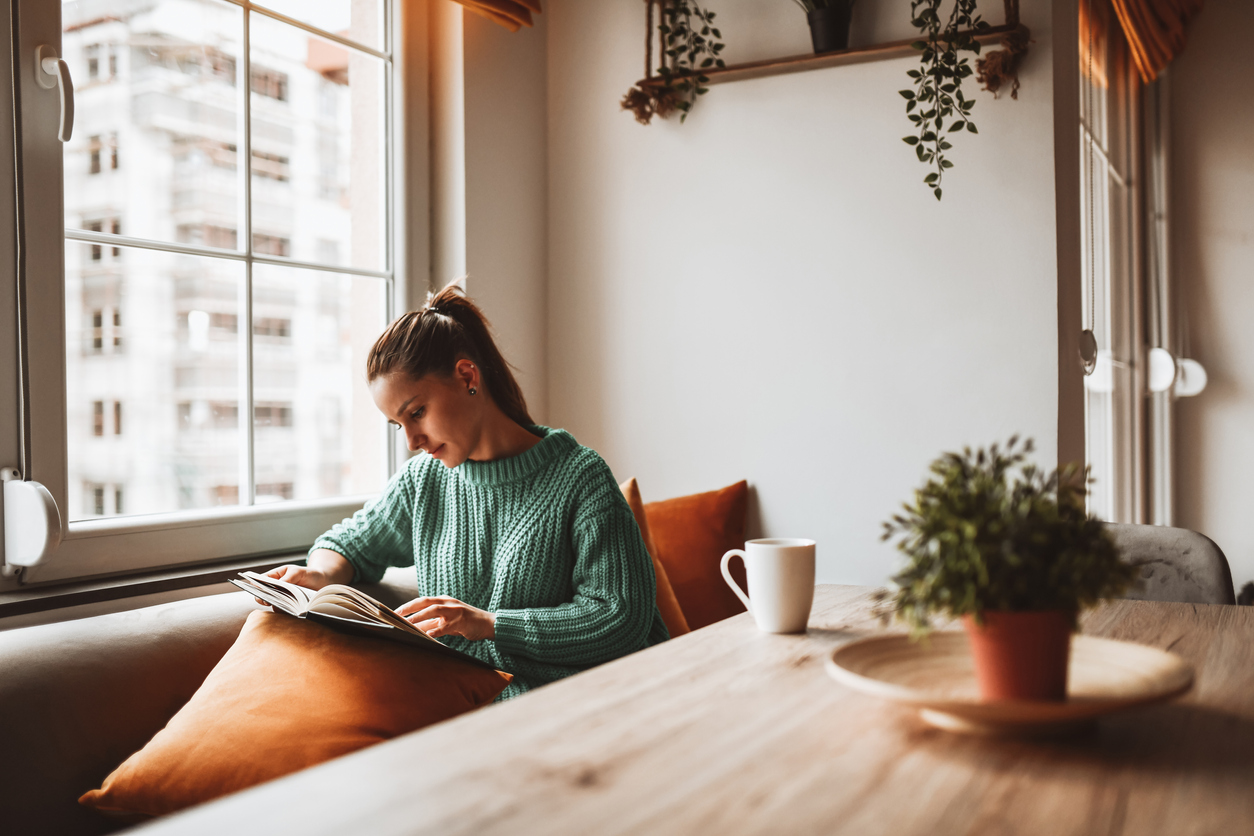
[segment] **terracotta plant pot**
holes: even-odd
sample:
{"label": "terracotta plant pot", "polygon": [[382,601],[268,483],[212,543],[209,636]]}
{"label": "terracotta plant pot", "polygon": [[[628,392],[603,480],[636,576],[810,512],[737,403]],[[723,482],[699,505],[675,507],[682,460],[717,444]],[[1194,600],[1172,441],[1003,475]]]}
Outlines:
{"label": "terracotta plant pot", "polygon": [[980,697],[984,700],[1064,701],[1067,693],[1067,674],[1073,613],[1062,611],[1009,612],[985,611],[983,615],[984,625],[977,625],[973,616],[964,616],[963,620],[969,639]]}

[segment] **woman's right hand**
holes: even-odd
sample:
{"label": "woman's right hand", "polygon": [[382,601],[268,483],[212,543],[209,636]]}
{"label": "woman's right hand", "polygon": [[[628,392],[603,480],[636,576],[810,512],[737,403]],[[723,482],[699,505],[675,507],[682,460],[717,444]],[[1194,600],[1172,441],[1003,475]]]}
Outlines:
{"label": "woman's right hand", "polygon": [[[332,583],[350,583],[355,573],[352,565],[341,555],[327,549],[316,549],[309,554],[306,566],[288,564],[277,567],[265,573],[266,577],[272,578],[313,590],[318,590]],[[269,603],[257,599],[264,607]]]}
{"label": "woman's right hand", "polygon": [[265,573],[266,577],[272,578],[313,590],[318,590],[334,582],[324,571],[310,567],[287,564],[275,568]]}

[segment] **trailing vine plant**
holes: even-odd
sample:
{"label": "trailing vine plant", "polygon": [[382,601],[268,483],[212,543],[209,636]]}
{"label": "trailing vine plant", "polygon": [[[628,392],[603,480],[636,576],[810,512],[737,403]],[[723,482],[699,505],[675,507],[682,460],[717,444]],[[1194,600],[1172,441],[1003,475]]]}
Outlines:
{"label": "trailing vine plant", "polygon": [[[623,109],[631,110],[641,124],[649,124],[654,114],[664,119],[676,110],[681,111],[681,124],[690,113],[697,97],[708,92],[709,77],[703,73],[706,69],[726,67],[720,54],[725,47],[720,30],[713,23],[716,13],[705,9],[695,0],[658,0],[660,18],[657,28],[662,48],[661,62],[656,71],[663,84],[642,83],[632,88],[621,102]],[[649,37],[651,42],[652,1],[648,9],[650,25]]]}
{"label": "trailing vine plant", "polygon": [[664,44],[664,55],[670,58],[670,64],[664,59],[657,71],[666,81],[667,87],[678,93],[677,108],[682,111],[681,123],[686,120],[697,97],[708,92],[709,77],[700,72],[713,67],[724,68],[725,62],[719,55],[725,47],[720,30],[712,24],[716,13],[704,10],[695,0],[671,0],[662,4],[662,18],[658,28]]}
{"label": "trailing vine plant", "polygon": [[971,33],[988,29],[989,25],[977,13],[975,0],[956,0],[947,20],[942,21],[940,10],[943,0],[911,0],[912,23],[924,36],[911,45],[920,52],[920,67],[907,72],[915,88],[898,91],[905,100],[907,115],[917,132],[902,139],[914,148],[919,161],[933,169],[923,179],[938,201],[943,197],[941,185],[944,172],[955,164],[945,156],[953,145],[946,137],[962,130],[979,133],[970,115],[975,101],[964,97],[961,82],[973,74],[970,59],[961,55],[964,51],[979,54],[980,46]]}

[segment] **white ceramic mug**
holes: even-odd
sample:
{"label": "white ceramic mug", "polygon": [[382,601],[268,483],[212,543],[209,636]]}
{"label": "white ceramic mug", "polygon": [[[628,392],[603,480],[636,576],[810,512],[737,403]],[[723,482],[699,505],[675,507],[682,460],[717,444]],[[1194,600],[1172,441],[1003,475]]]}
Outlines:
{"label": "white ceramic mug", "polygon": [[[814,595],[815,573],[815,541],[804,539],[759,539],[747,541],[745,550],[730,550],[721,559],[721,571],[726,581],[754,617],[758,627],[764,632],[777,633],[805,632]],[[748,591],[740,589],[729,572],[729,560],[738,554],[745,563]]]}

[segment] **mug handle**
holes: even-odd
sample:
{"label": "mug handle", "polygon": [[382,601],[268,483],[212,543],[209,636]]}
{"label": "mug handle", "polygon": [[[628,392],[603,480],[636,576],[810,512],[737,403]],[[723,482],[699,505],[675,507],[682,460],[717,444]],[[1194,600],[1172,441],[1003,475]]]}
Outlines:
{"label": "mug handle", "polygon": [[732,577],[729,570],[729,561],[734,556],[739,555],[743,563],[746,559],[746,555],[744,551],[738,549],[734,549],[725,553],[722,558],[720,566],[723,577],[732,590],[742,601],[751,614],[753,610],[752,605],[748,596],[736,583]]}

